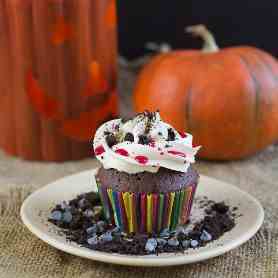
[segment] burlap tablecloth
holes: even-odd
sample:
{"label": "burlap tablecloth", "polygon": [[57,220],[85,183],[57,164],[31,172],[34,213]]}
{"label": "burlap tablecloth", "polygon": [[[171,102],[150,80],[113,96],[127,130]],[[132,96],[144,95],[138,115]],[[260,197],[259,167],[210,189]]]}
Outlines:
{"label": "burlap tablecloth", "polygon": [[[73,277],[89,278],[98,277],[124,278],[131,277],[197,277],[204,278],[217,277],[221,278],[238,277],[278,277],[278,151],[278,145],[270,147],[263,152],[249,159],[242,161],[221,163],[200,161],[195,165],[200,173],[218,178],[236,185],[242,189],[254,195],[264,205],[266,218],[263,227],[252,239],[242,246],[220,257],[196,264],[163,268],[140,268],[116,266],[87,260],[66,254],[49,246],[32,235],[22,224],[19,217],[19,208],[24,198],[28,193],[60,177],[94,167],[98,164],[94,159],[87,159],[76,162],[69,162],[60,164],[52,163],[26,162],[19,159],[8,157],[0,152],[0,277],[15,278],[64,277],[68,278]],[[122,93],[122,114],[129,114],[130,89],[134,79],[134,73],[123,67],[120,74],[120,85]]]}

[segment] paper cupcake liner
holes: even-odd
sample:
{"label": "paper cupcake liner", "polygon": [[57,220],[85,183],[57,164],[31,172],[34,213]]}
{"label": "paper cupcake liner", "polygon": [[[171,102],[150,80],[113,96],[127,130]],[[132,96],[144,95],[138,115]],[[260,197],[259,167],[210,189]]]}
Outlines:
{"label": "paper cupcake liner", "polygon": [[195,184],[188,186],[184,189],[179,191],[164,193],[146,193],[124,192],[114,191],[110,188],[104,188],[98,182],[97,184],[106,219],[111,223],[121,228],[122,231],[129,233],[134,233],[138,232],[143,233],[157,233],[166,228],[173,231],[179,225],[185,224],[189,217],[197,184]]}

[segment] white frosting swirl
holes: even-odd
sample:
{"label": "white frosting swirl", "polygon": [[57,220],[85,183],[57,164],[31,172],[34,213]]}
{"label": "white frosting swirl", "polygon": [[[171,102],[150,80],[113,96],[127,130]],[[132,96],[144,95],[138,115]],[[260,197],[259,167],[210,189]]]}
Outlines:
{"label": "white frosting swirl", "polygon": [[[171,126],[161,120],[158,112],[154,112],[150,120],[149,113],[141,113],[134,118],[124,123],[119,119],[109,121],[100,126],[95,135],[94,140],[94,150],[97,157],[106,169],[112,168],[132,174],[145,171],[152,172],[157,172],[160,166],[166,168],[182,172],[186,172],[191,163],[195,163],[195,156],[201,146],[193,147],[192,142],[192,135],[185,133],[181,135]],[[108,133],[114,134],[119,142],[110,147],[108,146],[106,137]],[[139,137],[147,133],[147,137],[150,142],[146,144],[139,143]],[[134,138],[134,142],[126,141],[123,139],[127,133],[131,133]],[[169,141],[168,135],[169,130],[176,135],[174,141]]]}

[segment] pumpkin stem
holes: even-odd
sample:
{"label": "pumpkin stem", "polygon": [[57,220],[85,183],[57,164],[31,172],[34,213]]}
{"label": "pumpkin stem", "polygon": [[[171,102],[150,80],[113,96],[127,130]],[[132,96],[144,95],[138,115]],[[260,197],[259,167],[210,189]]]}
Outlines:
{"label": "pumpkin stem", "polygon": [[200,37],[203,39],[204,43],[202,51],[206,53],[216,52],[219,51],[219,47],[217,45],[213,35],[212,34],[204,25],[193,25],[195,26],[190,26],[185,29],[186,32],[191,34],[194,36]]}

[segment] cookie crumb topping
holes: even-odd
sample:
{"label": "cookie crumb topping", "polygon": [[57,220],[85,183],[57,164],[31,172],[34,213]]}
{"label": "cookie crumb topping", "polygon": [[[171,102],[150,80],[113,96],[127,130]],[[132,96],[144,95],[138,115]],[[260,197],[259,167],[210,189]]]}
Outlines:
{"label": "cookie crumb topping", "polygon": [[[169,124],[162,120],[158,112],[143,111],[132,118],[115,119],[104,123],[97,131],[94,140],[94,147],[96,156],[106,168],[113,168],[130,173],[135,173],[145,171],[154,172],[158,171],[159,167],[163,167],[177,171],[186,172],[190,164],[195,162],[195,156],[200,147],[193,147],[192,135],[185,133],[180,133]],[[95,150],[101,145],[105,148],[105,152],[102,159],[100,149]],[[124,155],[119,149],[123,149],[127,151],[128,155]],[[148,158],[146,159],[140,159],[141,156]],[[155,165],[155,169],[151,168]]]}
{"label": "cookie crumb topping", "polygon": [[110,148],[117,144],[118,143],[116,138],[114,134],[112,133],[108,133],[110,134],[106,135],[106,140],[107,144]]}
{"label": "cookie crumb topping", "polygon": [[176,135],[173,129],[172,128],[168,128],[168,136],[167,141],[175,141],[176,137]]}

